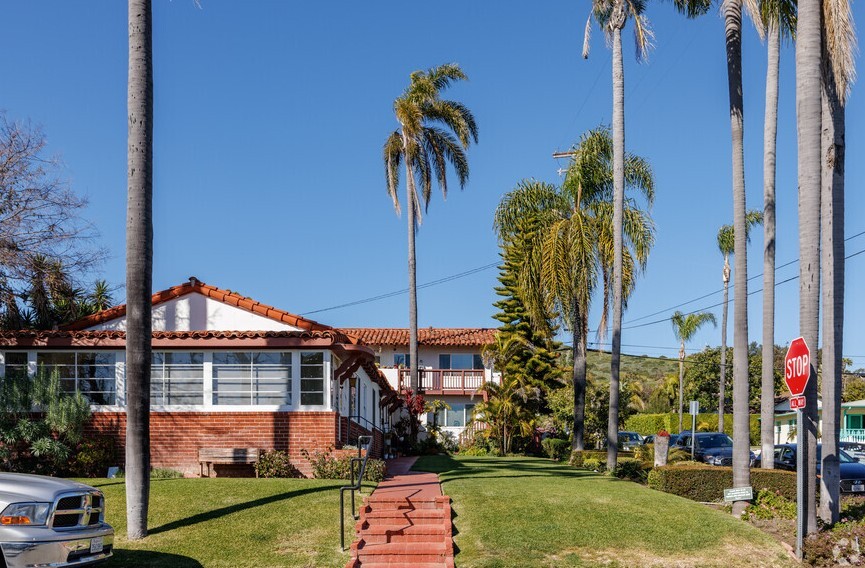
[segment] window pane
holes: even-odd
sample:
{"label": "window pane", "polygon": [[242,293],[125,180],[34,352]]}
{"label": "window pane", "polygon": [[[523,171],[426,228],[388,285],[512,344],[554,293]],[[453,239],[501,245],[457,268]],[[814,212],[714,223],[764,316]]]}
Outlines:
{"label": "window pane", "polygon": [[447,410],[447,419],[446,426],[455,427],[464,426],[464,412],[465,404],[451,404],[451,410]]}
{"label": "window pane", "polygon": [[301,352],[301,364],[303,365],[324,364],[324,356],[323,352]]}
{"label": "window pane", "polygon": [[323,405],[324,399],[323,393],[301,393],[301,405]]}
{"label": "window pane", "polygon": [[28,367],[28,354],[25,352],[5,352],[5,376],[12,377],[22,377],[27,375]]}
{"label": "window pane", "polygon": [[203,366],[204,354],[200,352],[175,352],[167,353],[154,351],[151,370],[151,405],[203,405],[203,382],[204,371]]}
{"label": "window pane", "polygon": [[482,356],[478,354],[474,354],[476,355],[473,355],[473,363],[474,367],[473,368],[477,370],[484,369],[484,364]]}
{"label": "window pane", "polygon": [[399,366],[406,367],[410,366],[410,354],[394,354],[394,366],[401,367]]}
{"label": "window pane", "polygon": [[324,401],[324,352],[302,352],[300,374],[301,405],[323,405]]}
{"label": "window pane", "polygon": [[448,354],[439,354],[439,369],[451,369],[450,355]]}
{"label": "window pane", "polygon": [[450,356],[451,362],[450,369],[473,369],[473,354],[453,354]]}

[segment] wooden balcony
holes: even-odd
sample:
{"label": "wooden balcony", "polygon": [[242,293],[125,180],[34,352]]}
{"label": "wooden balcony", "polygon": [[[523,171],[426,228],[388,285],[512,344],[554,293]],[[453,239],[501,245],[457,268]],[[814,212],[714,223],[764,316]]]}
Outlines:
{"label": "wooden balcony", "polygon": [[[485,369],[469,370],[445,369],[419,369],[419,377],[420,389],[427,395],[469,395],[474,393],[485,383]],[[400,391],[410,386],[410,369],[399,369],[399,383]]]}

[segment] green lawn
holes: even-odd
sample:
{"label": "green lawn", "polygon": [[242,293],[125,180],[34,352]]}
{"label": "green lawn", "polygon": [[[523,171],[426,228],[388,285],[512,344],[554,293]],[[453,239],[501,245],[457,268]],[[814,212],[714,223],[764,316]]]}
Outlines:
{"label": "green lawn", "polygon": [[[105,493],[108,507],[106,517],[116,530],[115,557],[104,568],[134,567],[185,568],[208,567],[342,567],[350,556],[339,550],[339,489],[346,481],[293,479],[173,479],[152,481],[149,520],[150,535],[145,539],[134,543],[126,541],[124,480],[81,480],[100,489]],[[352,540],[353,522],[347,516],[347,542]]]}
{"label": "green lawn", "polygon": [[419,459],[414,469],[439,473],[444,493],[452,497],[455,520],[456,565],[461,567],[590,566],[794,566],[781,545],[759,530],[726,514],[682,498],[652,490],[638,484],[579,470],[540,458],[508,458],[427,456]]}

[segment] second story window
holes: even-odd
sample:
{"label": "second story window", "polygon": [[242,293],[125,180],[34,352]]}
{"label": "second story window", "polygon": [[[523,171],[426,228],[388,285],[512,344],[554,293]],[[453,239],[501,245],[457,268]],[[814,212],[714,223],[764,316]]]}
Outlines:
{"label": "second story window", "polygon": [[394,367],[401,367],[410,368],[410,354],[400,353],[394,353]]}
{"label": "second story window", "polygon": [[464,353],[456,353],[452,354],[439,354],[439,369],[448,369],[461,370],[484,369],[482,357],[478,354]]}

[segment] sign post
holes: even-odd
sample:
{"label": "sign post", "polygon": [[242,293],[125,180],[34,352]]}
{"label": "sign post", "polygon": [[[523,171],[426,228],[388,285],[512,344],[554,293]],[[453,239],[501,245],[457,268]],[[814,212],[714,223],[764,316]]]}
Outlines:
{"label": "sign post", "polygon": [[696,422],[697,416],[699,413],[699,401],[690,401],[689,410],[692,417],[691,442],[691,460],[694,460],[695,454],[695,442]]}
{"label": "sign post", "polygon": [[810,377],[810,351],[805,341],[801,336],[792,341],[785,357],[784,373],[785,381],[791,394],[790,404],[791,408],[796,410],[797,464],[797,523],[796,556],[801,561],[803,557],[803,540],[807,527],[807,519],[804,513],[805,473],[804,454],[802,450],[802,443],[804,439],[803,411],[807,403],[804,392]]}

